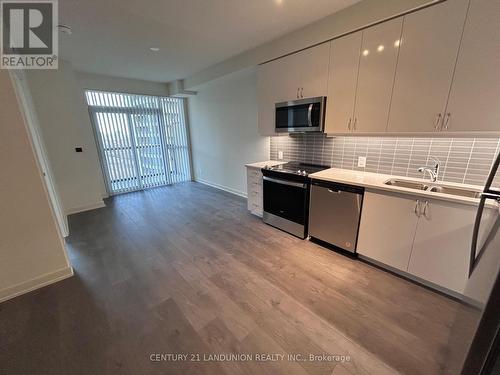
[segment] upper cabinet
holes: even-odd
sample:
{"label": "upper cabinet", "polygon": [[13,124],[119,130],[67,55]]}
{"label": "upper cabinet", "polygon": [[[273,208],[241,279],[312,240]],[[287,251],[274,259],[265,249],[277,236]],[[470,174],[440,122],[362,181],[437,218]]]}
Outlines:
{"label": "upper cabinet", "polygon": [[402,36],[401,40],[394,41],[394,46],[400,49],[389,118],[388,127],[388,132],[429,132],[440,131],[443,124],[446,104],[453,76],[454,69],[467,10],[468,0],[454,0],[444,2],[439,4],[405,16]]}
{"label": "upper cabinet", "polygon": [[329,53],[330,47],[330,43],[325,43],[284,57],[259,66],[257,72],[257,84],[259,133],[262,135],[274,135],[275,131],[275,104],[280,102],[327,95]]}
{"label": "upper cabinet", "polygon": [[337,133],[350,132],[353,124],[354,108],[359,61],[362,37],[362,33],[358,32],[332,41],[330,49],[330,64],[328,80],[328,89],[325,128],[325,133]]}
{"label": "upper cabinet", "polygon": [[485,131],[500,132],[500,75],[499,71],[500,61],[500,0],[471,0],[450,94],[444,126],[445,130],[452,132]]}
{"label": "upper cabinet", "polygon": [[500,75],[497,70],[500,65],[500,0],[448,0],[378,24],[260,66],[258,70],[259,131],[263,135],[274,135],[275,102],[327,95],[325,132],[331,134],[390,134],[420,133],[424,134],[449,133],[455,136],[469,136],[473,133],[497,137],[500,133]]}
{"label": "upper cabinet", "polygon": [[402,24],[402,18],[398,18],[364,30],[360,59],[352,131],[362,133],[379,133],[386,131],[397,60],[399,40],[401,36]]}

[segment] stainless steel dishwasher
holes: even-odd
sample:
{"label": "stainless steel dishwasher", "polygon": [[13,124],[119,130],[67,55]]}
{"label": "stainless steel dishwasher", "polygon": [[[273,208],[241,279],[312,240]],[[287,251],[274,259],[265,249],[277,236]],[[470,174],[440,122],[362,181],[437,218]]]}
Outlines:
{"label": "stainless steel dishwasher", "polygon": [[310,236],[335,246],[341,249],[354,253],[356,252],[356,246],[364,189],[360,187],[328,182],[313,180],[311,184],[309,215],[309,234]]}

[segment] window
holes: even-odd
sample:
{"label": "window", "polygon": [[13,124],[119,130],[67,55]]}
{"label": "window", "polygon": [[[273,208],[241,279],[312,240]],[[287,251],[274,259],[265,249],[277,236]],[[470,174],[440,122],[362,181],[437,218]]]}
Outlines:
{"label": "window", "polygon": [[97,91],[85,91],[91,119],[99,146],[101,162],[105,176],[109,193],[114,194],[137,190],[191,180],[191,172],[187,132],[184,115],[184,101],[178,98],[138,95]]}

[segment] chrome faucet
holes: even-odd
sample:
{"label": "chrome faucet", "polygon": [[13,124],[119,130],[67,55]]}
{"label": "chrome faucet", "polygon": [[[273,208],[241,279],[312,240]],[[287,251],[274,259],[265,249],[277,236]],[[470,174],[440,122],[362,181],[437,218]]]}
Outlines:
{"label": "chrome faucet", "polygon": [[423,173],[428,172],[431,178],[431,182],[436,182],[438,178],[439,172],[439,161],[438,159],[434,157],[430,157],[431,160],[435,163],[433,167],[426,166],[422,166],[418,168],[418,172]]}

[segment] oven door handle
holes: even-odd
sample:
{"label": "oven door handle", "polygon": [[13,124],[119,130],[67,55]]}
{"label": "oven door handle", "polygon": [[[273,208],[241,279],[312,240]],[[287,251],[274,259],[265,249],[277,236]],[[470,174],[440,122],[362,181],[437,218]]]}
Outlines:
{"label": "oven door handle", "polygon": [[295,182],[272,178],[265,176],[264,175],[263,180],[280,184],[297,187],[304,189],[306,189],[307,185],[304,183]]}

